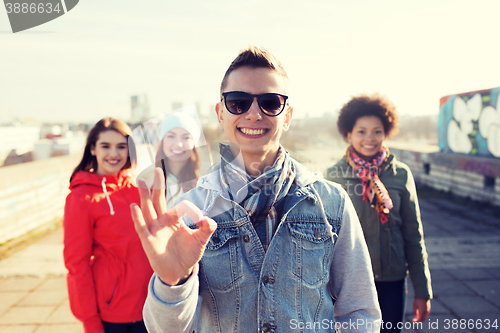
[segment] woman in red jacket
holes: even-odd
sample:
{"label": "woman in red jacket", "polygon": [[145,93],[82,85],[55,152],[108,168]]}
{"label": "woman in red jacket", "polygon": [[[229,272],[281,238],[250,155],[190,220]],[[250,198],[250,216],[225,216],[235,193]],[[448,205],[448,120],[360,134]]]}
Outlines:
{"label": "woman in red jacket", "polygon": [[130,203],[140,203],[138,190],[133,181],[131,169],[135,162],[135,148],[131,135],[131,131],[127,124],[114,118],[104,118],[93,127],[88,135],[82,160],[75,169],[70,179],[70,193],[66,200],[64,216],[64,258],[68,273],[67,279],[71,311],[82,322],[86,333],[115,332],[146,332],[142,317],[142,310],[147,294],[149,279],[153,273],[134,228],[130,213]]}

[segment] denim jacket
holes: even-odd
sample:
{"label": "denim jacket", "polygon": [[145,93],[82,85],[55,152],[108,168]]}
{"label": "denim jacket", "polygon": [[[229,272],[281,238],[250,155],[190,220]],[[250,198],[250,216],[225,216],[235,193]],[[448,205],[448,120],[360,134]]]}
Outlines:
{"label": "denim jacket", "polygon": [[221,188],[220,172],[214,172],[200,179],[197,187],[184,195],[182,199],[191,201],[201,209],[203,214],[213,218],[218,226],[207,246],[204,255],[191,276],[184,284],[177,286],[164,285],[154,274],[150,282],[148,297],[144,309],[144,319],[149,332],[297,332],[334,332],[336,327],[338,332],[379,332],[380,312],[373,280],[369,255],[357,215],[349,198],[341,187],[307,171],[304,167],[294,161],[297,172],[295,193],[289,193],[281,220],[266,253],[247,213],[239,204],[228,199],[227,191]]}

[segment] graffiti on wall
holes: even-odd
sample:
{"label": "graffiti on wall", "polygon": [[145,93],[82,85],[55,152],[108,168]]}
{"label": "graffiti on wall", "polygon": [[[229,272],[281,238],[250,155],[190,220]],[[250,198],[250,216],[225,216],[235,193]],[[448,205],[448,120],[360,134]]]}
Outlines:
{"label": "graffiti on wall", "polygon": [[438,143],[441,151],[446,152],[461,153],[489,157],[495,157],[500,158],[500,88],[494,88],[492,89],[484,90],[465,93],[442,97],[440,101],[440,110],[438,120]]}
{"label": "graffiti on wall", "polygon": [[483,158],[475,156],[470,156],[454,154],[432,153],[428,155],[428,162],[432,165],[437,165],[448,168],[450,171],[458,169],[487,176],[498,177],[500,176],[500,160],[498,159]]}

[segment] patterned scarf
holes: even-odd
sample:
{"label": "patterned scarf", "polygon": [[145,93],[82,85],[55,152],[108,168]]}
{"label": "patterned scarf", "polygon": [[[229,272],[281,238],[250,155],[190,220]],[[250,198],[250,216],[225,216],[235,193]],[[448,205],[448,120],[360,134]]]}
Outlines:
{"label": "patterned scarf", "polygon": [[346,155],[346,159],[348,163],[354,170],[359,178],[361,178],[363,187],[362,190],[362,196],[364,201],[370,203],[371,207],[375,208],[379,215],[381,224],[385,224],[388,220],[389,211],[393,208],[393,204],[388,192],[384,185],[379,178],[377,172],[379,167],[386,161],[389,154],[388,148],[383,146],[380,152],[374,156],[370,163],[359,156],[351,145],[347,150]]}
{"label": "patterned scarf", "polygon": [[266,251],[279,222],[279,214],[283,209],[286,197],[292,185],[295,178],[295,170],[292,164],[289,154],[280,146],[275,163],[263,173],[255,178],[251,176],[234,161],[235,159],[230,150],[228,145],[220,144],[221,162],[221,171],[223,183],[227,190],[231,200],[240,204],[249,214],[252,224],[259,234],[257,227],[265,220],[265,237],[259,235]]}

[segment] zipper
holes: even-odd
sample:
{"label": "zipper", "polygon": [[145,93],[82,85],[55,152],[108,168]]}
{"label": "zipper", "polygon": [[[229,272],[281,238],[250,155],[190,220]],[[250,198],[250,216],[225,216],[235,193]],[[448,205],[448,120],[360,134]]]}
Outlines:
{"label": "zipper", "polygon": [[116,292],[120,278],[118,278],[114,288],[112,294],[109,299],[110,300],[106,301],[107,305],[109,306]]}

